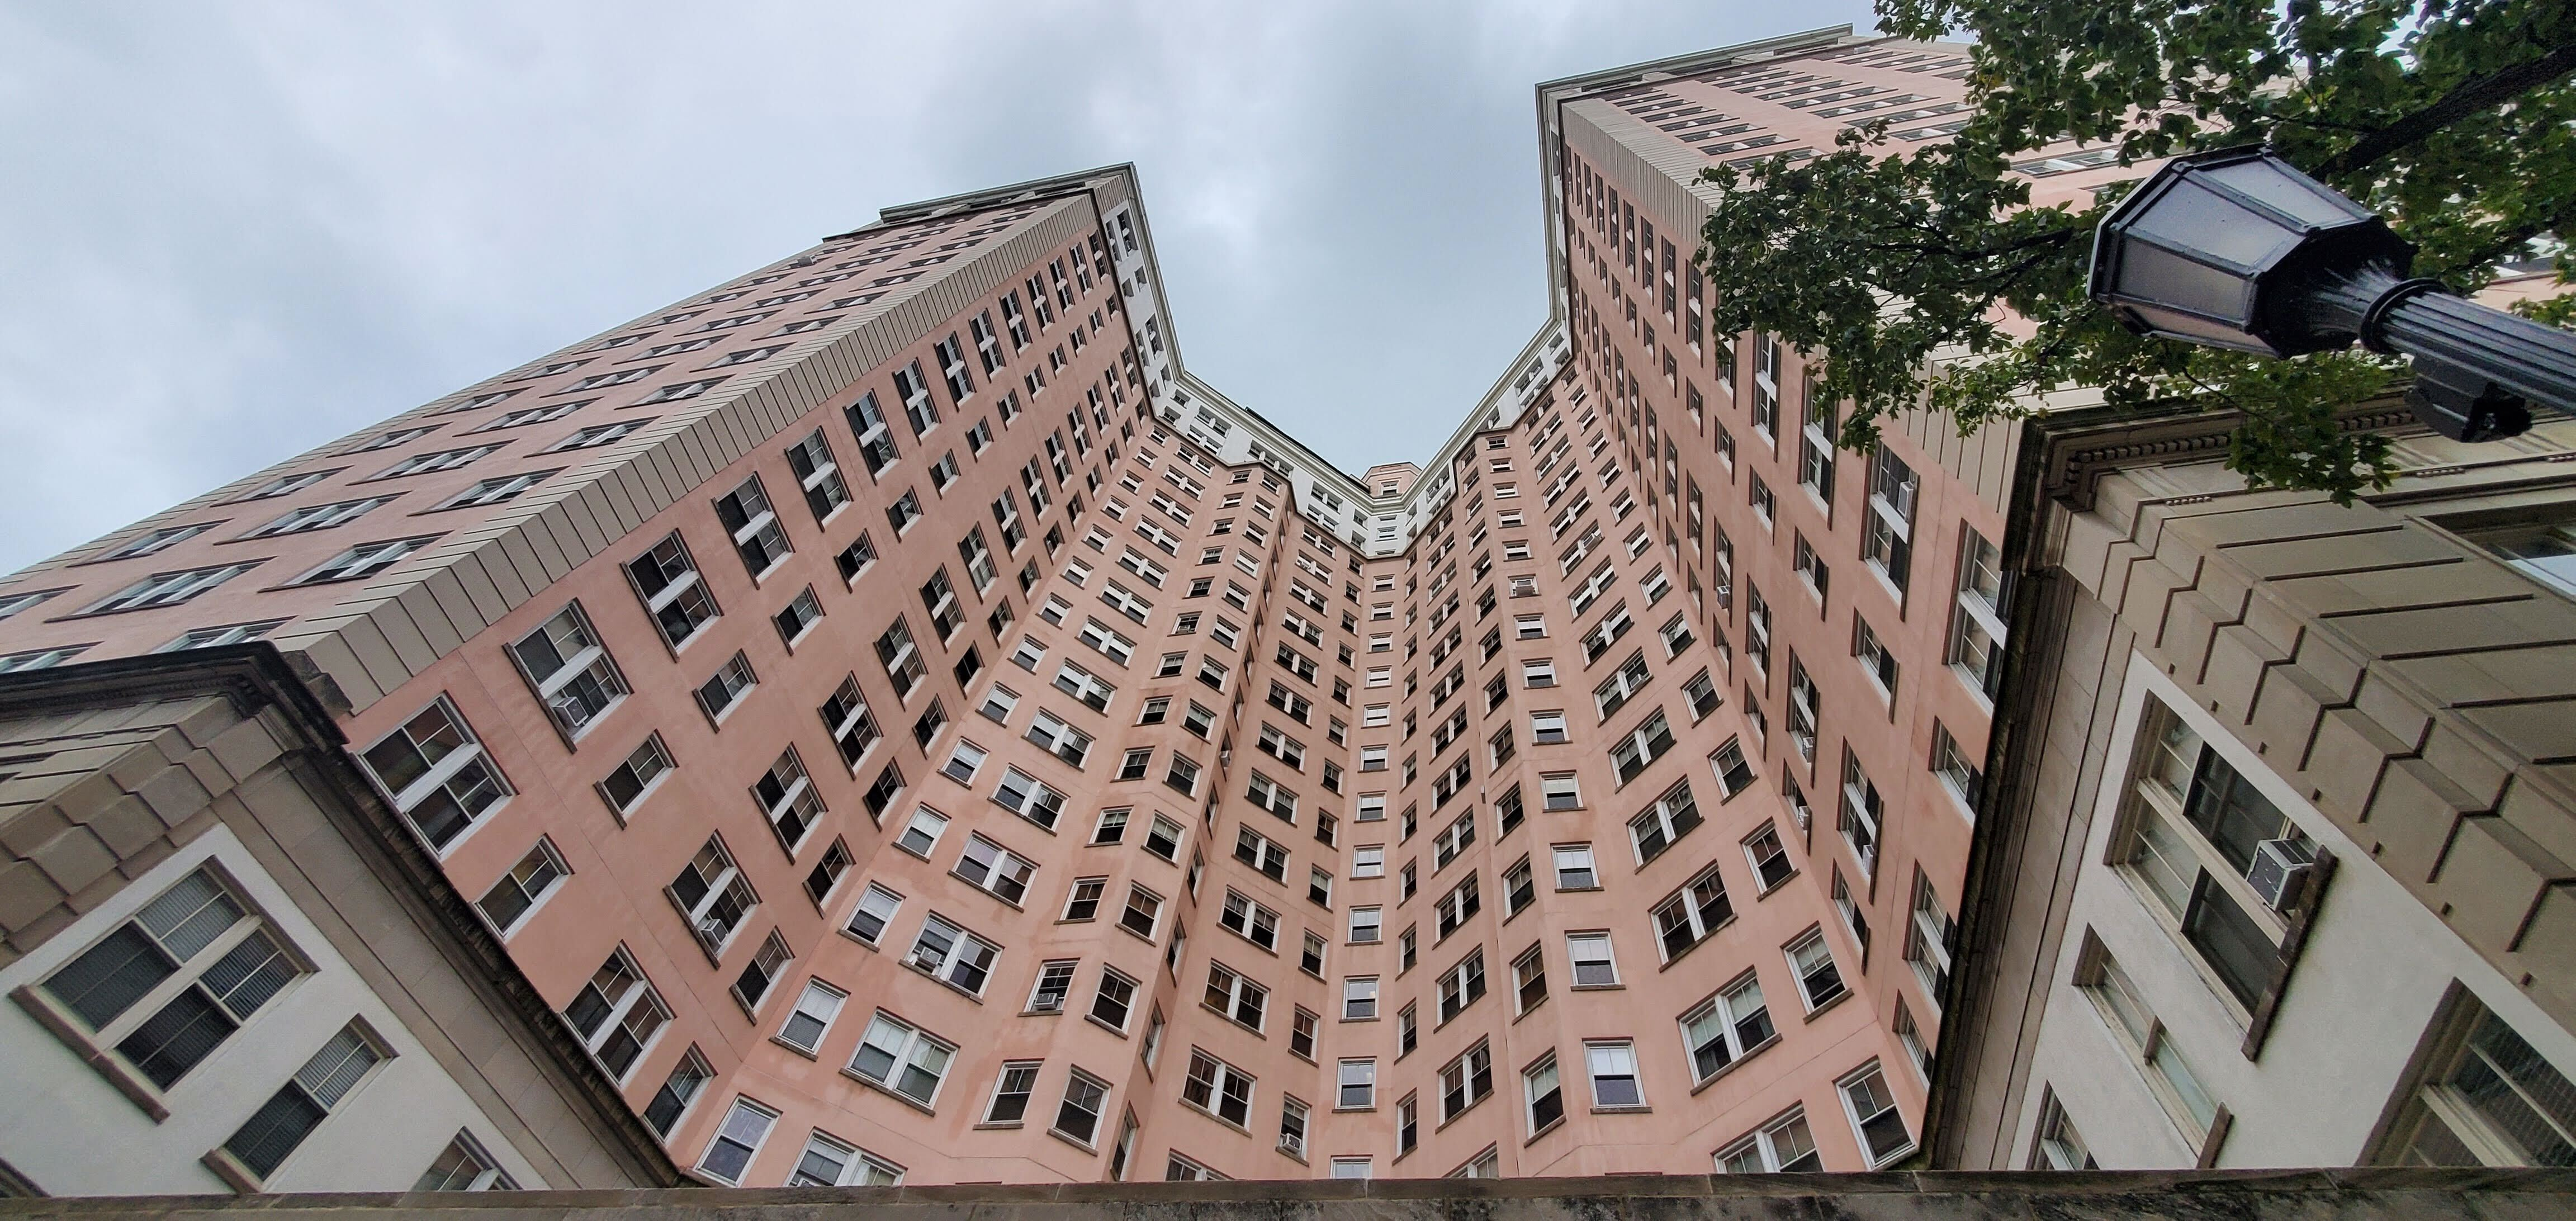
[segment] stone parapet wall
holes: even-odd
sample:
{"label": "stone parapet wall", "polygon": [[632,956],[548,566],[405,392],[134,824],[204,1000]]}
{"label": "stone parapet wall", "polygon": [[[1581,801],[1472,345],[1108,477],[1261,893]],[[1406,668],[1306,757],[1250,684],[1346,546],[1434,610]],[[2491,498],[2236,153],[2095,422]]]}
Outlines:
{"label": "stone parapet wall", "polygon": [[2212,1172],[1910,1173],[1472,1180],[1284,1181],[807,1189],[598,1191],[0,1200],[0,1219],[135,1217],[173,1220],[246,1214],[339,1221],[653,1221],[720,1214],[729,1221],[801,1221],[836,1216],[888,1221],[1232,1221],[1348,1217],[1382,1221],[1687,1221],[1700,1218],[2054,1218],[2212,1217],[2327,1221],[2393,1218],[2537,1221],[2576,1215],[2576,1172],[2553,1170],[2356,1169]]}

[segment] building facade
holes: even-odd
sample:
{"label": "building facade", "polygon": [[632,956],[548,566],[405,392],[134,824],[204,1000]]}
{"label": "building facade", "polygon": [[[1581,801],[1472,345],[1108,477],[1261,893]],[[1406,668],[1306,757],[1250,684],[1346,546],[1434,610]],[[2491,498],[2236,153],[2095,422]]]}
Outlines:
{"label": "building facade", "polygon": [[0,676],[0,840],[11,848],[0,970],[0,1053],[13,1103],[0,1118],[0,1195],[197,1195],[233,1192],[666,1187],[682,1175],[456,892],[359,775],[335,727],[281,664],[237,648]]}
{"label": "building facade", "polygon": [[[2576,426],[2550,419],[2510,442],[2470,446],[2411,429],[2395,445],[2404,476],[2349,508],[2308,493],[2248,491],[2220,465],[2230,420],[2199,415],[2141,420],[2079,412],[2036,426],[2022,443],[2033,490],[2024,505],[2022,654],[2005,701],[2024,732],[2006,742],[1961,953],[1963,1024],[1933,1124],[1940,1164],[1988,1168],[2345,1165],[2567,1165],[2576,1160],[2576,975],[2570,974],[2576,811],[2565,768],[2576,711],[2576,586],[2566,565],[2576,506]],[[2403,429],[2399,404],[2359,405],[2353,425]]]}
{"label": "building facade", "polygon": [[[1552,316],[1432,458],[1348,475],[1184,369],[1135,174],[1122,166],[916,204],[0,580],[0,671],[52,669],[257,640],[275,648],[345,735],[369,783],[652,1136],[701,1181],[734,1186],[1875,1169],[1916,1157],[1942,1032],[2014,610],[2004,557],[2021,459],[2014,433],[1909,418],[1869,454],[1836,451],[1834,406],[1811,397],[1800,356],[1765,336],[1709,334],[1694,238],[1712,200],[1701,167],[1824,148],[1844,127],[1887,119],[1902,140],[1939,139],[1964,113],[1965,52],[1833,29],[1540,85],[1537,90]],[[11,842],[9,914],[75,893],[37,844]],[[2076,197],[2119,172],[2079,155],[2030,161],[2037,198]]]}

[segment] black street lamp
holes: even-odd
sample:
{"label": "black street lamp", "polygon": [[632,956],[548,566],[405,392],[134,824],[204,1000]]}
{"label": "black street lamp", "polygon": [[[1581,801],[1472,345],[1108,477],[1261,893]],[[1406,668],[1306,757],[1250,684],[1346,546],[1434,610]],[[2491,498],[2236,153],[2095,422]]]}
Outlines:
{"label": "black street lamp", "polygon": [[2408,401],[2420,420],[2445,436],[2469,442],[2515,436],[2530,427],[2530,404],[2576,411],[2576,335],[2451,295],[2434,280],[2408,277],[2415,248],[2392,232],[2381,218],[2264,150],[2238,148],[2171,160],[2119,204],[2100,224],[2092,256],[2088,290],[2134,332],[2279,357],[2362,344],[2373,351],[2412,357],[2417,381]]}

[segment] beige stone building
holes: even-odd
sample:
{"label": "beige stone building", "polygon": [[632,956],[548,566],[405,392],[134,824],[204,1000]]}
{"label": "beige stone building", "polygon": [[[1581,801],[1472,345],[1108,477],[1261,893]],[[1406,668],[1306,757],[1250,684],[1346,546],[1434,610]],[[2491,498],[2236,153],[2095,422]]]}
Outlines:
{"label": "beige stone building", "polygon": [[1964,1167],[2570,1164],[2576,1150],[2576,830],[2576,582],[2576,425],[2549,419],[2512,441],[2464,446],[2416,430],[2400,405],[2356,407],[2350,424],[2396,430],[2406,472],[2393,488],[2340,508],[2313,494],[2247,491],[2219,465],[2231,419],[2209,415],[2138,419],[2080,410],[2033,422],[2018,440],[2016,667],[2001,714],[2020,729],[1999,745],[1961,947],[1960,1038],[1935,1090],[1933,1159]]}
{"label": "beige stone building", "polygon": [[655,1140],[353,765],[336,727],[274,658],[232,648],[0,677],[0,838],[13,858],[0,877],[7,935],[0,949],[0,1047],[11,1103],[0,1111],[0,1174],[14,1193],[71,1195],[669,1186],[680,1177]]}

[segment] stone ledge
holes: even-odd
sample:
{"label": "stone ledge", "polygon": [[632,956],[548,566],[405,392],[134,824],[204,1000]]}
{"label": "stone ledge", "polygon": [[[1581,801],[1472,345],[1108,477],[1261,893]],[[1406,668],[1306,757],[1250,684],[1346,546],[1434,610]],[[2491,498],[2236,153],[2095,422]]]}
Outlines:
{"label": "stone ledge", "polygon": [[171,1218],[239,1212],[330,1214],[334,1221],[491,1221],[504,1217],[574,1221],[632,1221],[720,1213],[729,1221],[808,1221],[834,1212],[1003,1217],[1035,1205],[1057,1218],[1095,1218],[1268,1217],[1361,1210],[1374,1221],[1508,1221],[1515,1214],[1613,1221],[1740,1217],[2110,1218],[2145,1215],[2247,1218],[2554,1218],[2576,1215],[2576,1170],[2356,1168],[2346,1169],[2141,1172],[1963,1172],[1574,1178],[1231,1181],[1172,1183],[457,1193],[0,1199],[0,1218],[129,1216]]}

